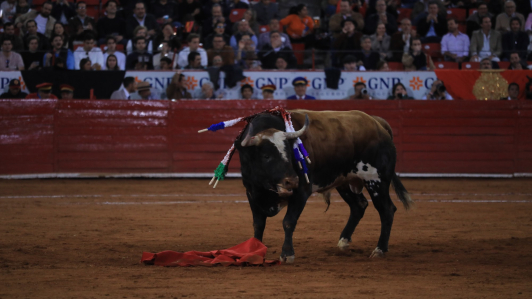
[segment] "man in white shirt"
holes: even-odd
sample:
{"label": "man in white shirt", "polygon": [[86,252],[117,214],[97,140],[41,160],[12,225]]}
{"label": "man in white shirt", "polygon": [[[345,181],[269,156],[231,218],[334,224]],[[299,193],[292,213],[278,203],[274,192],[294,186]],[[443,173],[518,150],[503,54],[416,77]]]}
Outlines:
{"label": "man in white shirt", "polygon": [[94,37],[92,34],[86,33],[84,39],[83,46],[76,49],[74,53],[75,65],[75,69],[77,70],[81,69],[79,64],[83,58],[88,58],[92,63],[92,67],[96,70],[100,70],[105,63],[101,49],[98,47],[94,47],[95,43]]}
{"label": "man in white shirt", "polygon": [[502,36],[500,32],[495,30],[491,30],[491,19],[487,16],[482,17],[481,29],[474,31],[471,38],[470,51],[471,57],[470,61],[475,61],[477,62],[484,58],[488,58],[494,61],[499,61],[499,57],[502,52]]}
{"label": "man in white shirt", "polygon": [[449,33],[448,33],[442,38],[441,45],[441,50],[446,60],[457,62],[462,62],[468,54],[470,43],[469,37],[465,34],[459,31],[457,22],[455,18],[449,18],[447,21],[448,29]]}
{"label": "man in white shirt", "polygon": [[135,92],[137,89],[137,84],[134,77],[125,77],[123,81],[123,85],[120,89],[113,92],[110,98],[111,99],[130,100],[131,98],[131,94]]}
{"label": "man in white shirt", "polygon": [[125,70],[126,62],[126,57],[124,53],[116,51],[116,38],[113,36],[109,36],[106,40],[107,49],[105,53],[103,55],[103,59],[104,63],[102,64],[102,68],[103,70],[107,69],[106,64],[108,56],[111,54],[115,55],[117,59],[117,64],[120,70]]}
{"label": "man in white shirt", "polygon": [[200,38],[198,34],[189,34],[187,38],[188,43],[189,47],[184,48],[179,54],[178,60],[178,64],[180,68],[185,68],[188,64],[188,57],[189,53],[194,51],[199,53],[201,57],[201,64],[204,68],[205,67],[207,66],[208,62],[207,54],[205,50],[201,48],[199,48],[199,42]]}

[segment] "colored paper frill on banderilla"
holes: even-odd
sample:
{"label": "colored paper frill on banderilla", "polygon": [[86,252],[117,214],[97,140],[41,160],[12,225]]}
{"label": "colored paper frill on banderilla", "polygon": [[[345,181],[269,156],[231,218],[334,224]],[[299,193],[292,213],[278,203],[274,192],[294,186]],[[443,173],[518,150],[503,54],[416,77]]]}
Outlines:
{"label": "colored paper frill on banderilla", "polygon": [[279,260],[265,260],[265,256],[267,251],[267,247],[262,242],[255,238],[252,238],[231,248],[206,252],[192,251],[183,253],[172,251],[165,251],[157,253],[144,252],[140,262],[149,265],[153,265],[173,267],[178,266],[186,267],[187,266],[214,266],[219,265],[228,266],[232,265],[237,266],[267,266],[280,264]]}

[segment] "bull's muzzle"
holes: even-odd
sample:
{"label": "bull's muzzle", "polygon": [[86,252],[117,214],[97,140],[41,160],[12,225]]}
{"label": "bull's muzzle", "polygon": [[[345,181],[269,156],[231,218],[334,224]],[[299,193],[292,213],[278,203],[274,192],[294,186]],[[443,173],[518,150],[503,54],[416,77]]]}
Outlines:
{"label": "bull's muzzle", "polygon": [[299,177],[286,177],[280,182],[282,183],[277,184],[277,192],[279,196],[283,197],[287,197],[292,195],[294,189],[298,188],[299,181]]}

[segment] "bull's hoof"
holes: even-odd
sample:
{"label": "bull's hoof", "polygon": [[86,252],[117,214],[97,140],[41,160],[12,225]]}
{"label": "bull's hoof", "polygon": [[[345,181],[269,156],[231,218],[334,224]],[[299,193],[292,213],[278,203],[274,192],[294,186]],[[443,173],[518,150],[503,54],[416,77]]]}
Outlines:
{"label": "bull's hoof", "polygon": [[384,252],[378,247],[376,247],[374,251],[372,253],[369,258],[375,258],[384,257]]}
{"label": "bull's hoof", "polygon": [[295,259],[295,255],[291,255],[293,256],[285,256],[287,257],[280,256],[280,259],[279,260],[283,263],[289,264],[293,264]]}
{"label": "bull's hoof", "polygon": [[348,248],[350,244],[348,239],[344,238],[341,238],[338,243],[338,248],[342,251],[346,251]]}

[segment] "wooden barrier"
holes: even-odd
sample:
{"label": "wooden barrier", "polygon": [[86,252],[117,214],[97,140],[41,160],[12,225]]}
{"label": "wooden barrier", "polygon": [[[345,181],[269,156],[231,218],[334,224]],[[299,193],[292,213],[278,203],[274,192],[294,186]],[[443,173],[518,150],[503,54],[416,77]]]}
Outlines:
{"label": "wooden barrier", "polygon": [[[221,131],[198,134],[197,130],[218,122],[254,113],[277,106],[288,109],[333,110],[358,110],[385,118],[393,128],[398,158],[396,170],[401,173],[432,174],[501,174],[532,173],[532,102],[490,101],[286,101],[121,101],[99,100],[94,101],[20,100],[0,100],[0,174],[79,173],[87,174],[144,173],[212,173],[243,126],[239,125]],[[239,161],[237,153],[230,166],[230,172],[239,172]]]}

